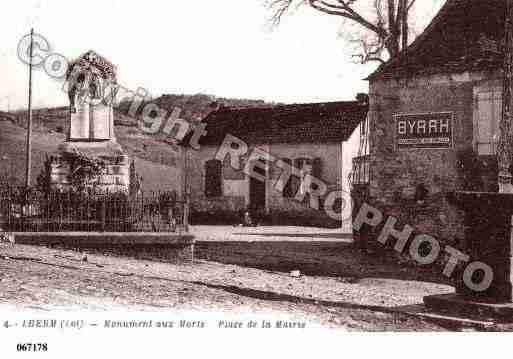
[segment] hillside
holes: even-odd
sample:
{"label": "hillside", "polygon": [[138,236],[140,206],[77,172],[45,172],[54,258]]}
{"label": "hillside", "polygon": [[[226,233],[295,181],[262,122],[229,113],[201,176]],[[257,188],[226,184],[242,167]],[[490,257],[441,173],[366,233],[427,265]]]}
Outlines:
{"label": "hillside", "polygon": [[[4,113],[0,113],[0,179],[7,178],[11,183],[20,185],[24,183],[25,173],[25,152],[26,130],[12,121]],[[146,160],[136,156],[136,170],[143,178],[143,190],[150,191],[176,189],[179,183],[179,172],[176,167],[153,162]],[[35,183],[37,176],[41,173],[46,156],[56,152],[58,145],[66,139],[63,134],[40,127],[34,128],[32,146],[32,171],[31,182]],[[166,150],[173,154],[169,146],[163,146],[162,152]],[[126,149],[134,155],[134,145]],[[156,147],[151,149],[157,151]]]}
{"label": "hillside", "polygon": [[[203,118],[211,111],[220,105],[231,107],[262,107],[272,105],[274,103],[269,103],[262,100],[238,99],[225,98],[202,94],[191,95],[165,94],[149,102],[157,104],[158,107],[165,110],[169,113],[176,107],[181,109],[180,117],[188,121],[193,122],[199,121]],[[129,103],[121,103],[118,109],[121,113],[126,114],[128,111]]]}
{"label": "hillside", "polygon": [[[0,114],[0,179],[7,177],[11,183],[23,184],[25,176],[25,155],[26,133],[25,129],[10,121],[4,114]],[[32,155],[32,181],[34,182],[38,175],[41,171],[47,154],[53,152],[57,149],[58,143],[64,141],[65,137],[63,134],[45,132],[35,129],[32,144],[33,148]]]}
{"label": "hillside", "polygon": [[[176,166],[176,147],[168,142],[164,134],[148,135],[139,129],[135,118],[128,116],[129,103],[121,103],[115,110],[115,131],[118,142],[126,149],[129,154],[149,161],[170,166]],[[182,110],[180,117],[191,122],[199,121],[217,106],[221,104],[225,106],[242,107],[252,106],[256,107],[269,106],[270,104],[260,100],[218,98],[214,96],[200,94],[196,95],[164,95],[151,101],[170,113],[176,106]],[[65,132],[69,114],[69,107],[41,108],[33,111],[33,128],[40,133],[53,133],[60,134]],[[19,111],[12,113],[0,113],[0,117],[7,118],[18,126],[25,128],[28,116],[27,111]]]}
{"label": "hillside", "polygon": [[[222,98],[204,94],[188,95],[166,94],[148,102],[155,103],[158,107],[170,112],[177,107],[181,109],[180,118],[192,122],[198,121],[205,117],[208,113],[220,105],[228,107],[265,107],[275,104],[260,100],[238,99]],[[61,107],[33,109],[33,121],[35,127],[44,127],[58,132],[62,131],[65,127],[69,109],[66,105]],[[135,118],[128,115],[130,103],[123,102],[115,107],[115,124],[119,126],[132,127],[136,126]],[[22,110],[8,114],[4,112],[2,116],[8,116],[16,122],[16,123],[25,128],[28,116],[27,111]],[[143,107],[141,104],[137,116],[141,113]]]}
{"label": "hillside", "polygon": [[[117,140],[130,155],[136,158],[136,166],[138,171],[143,177],[143,187],[147,190],[154,190],[177,187],[178,180],[176,167],[178,163],[178,154],[176,146],[166,142],[166,137],[162,135],[149,135],[140,130],[135,119],[127,115],[128,109],[127,104],[121,104],[115,111],[115,131]],[[18,111],[13,113],[0,112],[0,177],[9,176],[11,181],[23,183],[25,174],[25,155],[26,127],[28,115],[26,111]],[[68,107],[37,109],[33,111],[33,152],[32,171],[33,183],[41,170],[47,154],[55,153],[58,144],[64,141],[69,113]],[[181,118],[194,122],[200,119],[211,111],[214,105],[221,104],[228,106],[263,106],[270,105],[263,101],[217,98],[213,96],[201,95],[165,95],[152,101],[161,107],[170,111],[176,106],[182,109]]]}

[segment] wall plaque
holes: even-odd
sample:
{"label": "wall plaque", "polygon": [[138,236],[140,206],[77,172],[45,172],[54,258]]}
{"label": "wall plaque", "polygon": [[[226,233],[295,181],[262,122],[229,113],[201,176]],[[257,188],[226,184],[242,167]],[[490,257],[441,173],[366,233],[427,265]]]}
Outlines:
{"label": "wall plaque", "polygon": [[396,149],[415,148],[436,149],[453,148],[453,112],[441,112],[439,113],[409,114],[401,114],[395,115],[396,135]]}

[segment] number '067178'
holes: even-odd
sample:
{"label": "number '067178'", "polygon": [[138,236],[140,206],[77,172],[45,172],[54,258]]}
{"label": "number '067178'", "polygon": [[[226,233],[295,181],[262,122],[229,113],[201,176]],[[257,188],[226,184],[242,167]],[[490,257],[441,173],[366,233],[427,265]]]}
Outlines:
{"label": "number '067178'", "polygon": [[47,343],[18,343],[16,348],[18,352],[45,352],[49,349]]}

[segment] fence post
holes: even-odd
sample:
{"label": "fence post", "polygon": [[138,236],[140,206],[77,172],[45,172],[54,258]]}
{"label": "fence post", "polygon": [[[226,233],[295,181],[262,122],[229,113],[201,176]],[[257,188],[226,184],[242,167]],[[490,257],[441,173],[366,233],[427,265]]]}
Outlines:
{"label": "fence post", "polygon": [[105,231],[106,219],[106,198],[101,196],[100,195],[101,209],[101,231],[103,232]]}
{"label": "fence post", "polygon": [[185,196],[184,208],[183,213],[184,218],[183,219],[184,230],[185,232],[189,232],[189,195],[188,191],[186,191]]}

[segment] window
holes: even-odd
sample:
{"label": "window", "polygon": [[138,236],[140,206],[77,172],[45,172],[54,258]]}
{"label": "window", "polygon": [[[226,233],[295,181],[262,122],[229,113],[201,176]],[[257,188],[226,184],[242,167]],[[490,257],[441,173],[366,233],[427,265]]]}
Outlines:
{"label": "window", "polygon": [[231,160],[230,156],[226,156],[224,161],[223,164],[223,179],[226,180],[245,180],[246,176],[242,168],[238,169],[233,168],[231,165]]}
{"label": "window", "polygon": [[499,135],[499,122],[502,115],[502,92],[499,87],[476,93],[476,107],[474,115],[474,138],[476,150],[479,155],[491,155],[495,154],[496,146]]}
{"label": "window", "polygon": [[283,194],[284,197],[291,198],[295,197],[298,191],[303,191],[305,190],[301,185],[301,181],[303,177],[309,174],[318,179],[321,179],[322,171],[322,161],[319,157],[312,160],[311,158],[298,158],[293,161],[293,164],[291,159],[285,158],[283,160],[286,164],[292,165],[300,171],[301,177],[296,176],[292,175],[289,180],[284,189]]}
{"label": "window", "polygon": [[222,162],[218,160],[210,160],[205,163],[205,193],[206,197],[217,197],[222,196]]}

